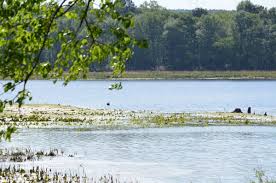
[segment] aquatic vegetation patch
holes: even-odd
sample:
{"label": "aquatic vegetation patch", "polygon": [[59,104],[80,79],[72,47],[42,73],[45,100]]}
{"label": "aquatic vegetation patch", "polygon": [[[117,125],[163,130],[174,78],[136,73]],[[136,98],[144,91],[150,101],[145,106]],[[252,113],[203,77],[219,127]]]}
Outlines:
{"label": "aquatic vegetation patch", "polygon": [[12,125],[18,128],[80,128],[103,129],[117,129],[134,128],[157,127],[184,126],[198,126],[221,125],[227,126],[242,125],[276,125],[276,116],[269,116],[249,114],[239,114],[227,112],[219,112],[177,113],[164,113],[148,111],[130,111],[122,110],[100,109],[90,109],[58,105],[25,105],[19,110],[15,106],[6,108],[4,112],[0,114],[0,127],[7,127]]}
{"label": "aquatic vegetation patch", "polygon": [[[28,148],[26,149],[16,148],[14,149],[0,149],[0,162],[21,162],[30,161],[39,160],[45,157],[50,157],[63,156],[65,155],[63,151],[61,150],[55,149],[51,149],[48,151],[42,151],[44,150],[36,151],[32,150]],[[71,157],[73,155],[68,155],[68,157]]]}
{"label": "aquatic vegetation patch", "polygon": [[19,166],[10,166],[6,168],[0,168],[0,182],[18,182],[47,183],[99,183],[139,183],[136,181],[121,181],[117,178],[111,175],[106,175],[96,178],[89,178],[89,177],[85,175],[81,176],[80,175],[71,173],[69,174],[53,171],[50,169],[46,169],[39,167],[34,167],[30,169],[26,169],[22,168]]}
{"label": "aquatic vegetation patch", "polygon": [[171,115],[157,115],[150,118],[150,122],[159,125],[157,126],[172,125],[180,125],[185,124],[186,120],[187,120],[185,115],[183,114],[173,114]]}
{"label": "aquatic vegetation patch", "polygon": [[256,180],[249,182],[252,183],[276,183],[276,180],[273,180],[269,178],[266,176],[264,171],[260,170],[256,170],[255,176]]}
{"label": "aquatic vegetation patch", "polygon": [[4,113],[0,113],[0,126],[4,126],[13,125],[24,128],[48,127],[79,126],[99,126],[116,125],[117,123],[125,118],[125,114],[121,111],[117,110],[106,110],[97,110],[78,108],[69,106],[53,105],[25,105],[20,111],[13,106],[6,109]]}
{"label": "aquatic vegetation patch", "polygon": [[167,126],[178,126],[185,125],[185,123],[187,119],[185,114],[170,114],[172,115],[164,114],[159,114],[157,115],[152,115],[144,117],[134,117],[131,119],[131,123],[134,125],[139,126],[139,125],[145,127],[156,126],[160,127]]}
{"label": "aquatic vegetation patch", "polygon": [[202,112],[200,113],[166,113],[152,114],[145,116],[135,116],[131,118],[130,123],[137,127],[160,127],[183,126],[207,126],[211,125],[222,126],[227,126],[248,125],[264,125],[262,126],[275,125],[276,123],[274,116],[267,116],[248,114],[240,114],[217,112],[210,113],[206,112]]}

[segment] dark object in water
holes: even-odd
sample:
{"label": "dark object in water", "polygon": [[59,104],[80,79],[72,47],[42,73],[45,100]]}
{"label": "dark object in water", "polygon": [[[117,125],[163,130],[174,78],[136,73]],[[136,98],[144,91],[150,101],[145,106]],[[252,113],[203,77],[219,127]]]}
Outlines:
{"label": "dark object in water", "polygon": [[265,112],[264,116],[267,116],[267,113]]}
{"label": "dark object in water", "polygon": [[250,114],[251,114],[251,107],[248,107],[247,113]]}
{"label": "dark object in water", "polygon": [[110,103],[109,102],[105,105],[110,106]]}
{"label": "dark object in water", "polygon": [[243,113],[241,109],[240,108],[236,108],[232,113]]}

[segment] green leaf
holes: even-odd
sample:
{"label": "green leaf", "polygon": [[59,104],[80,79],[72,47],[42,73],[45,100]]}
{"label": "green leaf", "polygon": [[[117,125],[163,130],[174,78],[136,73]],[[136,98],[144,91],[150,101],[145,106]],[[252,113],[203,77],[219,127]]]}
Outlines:
{"label": "green leaf", "polygon": [[65,16],[69,19],[77,19],[78,17],[77,13],[73,12],[68,11],[70,12],[65,13]]}
{"label": "green leaf", "polygon": [[118,83],[113,83],[109,88],[109,90],[119,90],[123,89],[122,83],[120,82]]}
{"label": "green leaf", "polygon": [[9,82],[5,84],[4,87],[4,91],[5,93],[11,90],[14,90],[15,88],[15,84],[11,82]]}
{"label": "green leaf", "polygon": [[14,134],[17,130],[17,128],[13,126],[8,126],[8,127],[5,131],[3,130],[0,131],[0,141],[3,139],[7,141],[10,141],[11,139],[12,134]]}
{"label": "green leaf", "polygon": [[0,112],[3,112],[5,107],[5,103],[1,100],[0,101]]}

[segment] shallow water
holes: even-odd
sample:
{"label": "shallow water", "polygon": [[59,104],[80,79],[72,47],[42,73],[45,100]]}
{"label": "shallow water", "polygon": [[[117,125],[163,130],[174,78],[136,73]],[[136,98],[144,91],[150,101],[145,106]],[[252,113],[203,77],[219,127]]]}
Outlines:
{"label": "shallow water", "polygon": [[43,166],[76,172],[81,172],[85,171],[88,176],[95,176],[110,173],[123,179],[131,178],[141,182],[172,183],[195,182],[193,183],[205,182],[226,182],[233,183],[248,182],[254,178],[254,169],[261,169],[266,171],[267,176],[276,177],[276,127],[186,127],[184,128],[144,129],[105,131],[92,131],[60,130],[32,129],[24,130],[15,135],[11,143],[1,143],[1,147],[30,147],[39,150],[53,148],[63,149],[66,153],[77,154],[75,158],[57,158],[40,162],[35,162],[27,163],[28,166],[43,164]]}
{"label": "shallow water", "polygon": [[[39,162],[23,163],[27,166],[41,165],[58,169],[82,173],[84,170],[90,177],[109,173],[122,178],[139,180],[141,182],[150,183],[217,182],[226,182],[233,183],[248,182],[254,178],[254,169],[260,169],[265,170],[268,176],[276,177],[276,127],[187,127],[182,128],[147,129],[112,131],[87,131],[44,129],[32,129],[24,130],[15,136],[11,143],[0,142],[1,147],[29,147],[39,150],[53,148],[63,149],[67,154],[78,154],[73,158],[62,157]],[[230,111],[237,107],[246,110],[247,106],[252,106],[252,111],[261,114],[265,112],[276,115],[276,104],[274,100],[276,96],[276,81],[123,81],[123,91],[111,91],[107,89],[112,82],[108,81],[78,81],[70,83],[66,88],[59,83],[55,86],[49,81],[31,81],[28,86],[33,95],[32,103],[67,104],[76,106],[96,108],[109,108],[139,110],[151,110],[167,112],[196,111]],[[111,103],[110,107],[105,106],[107,102]]]}
{"label": "shallow water", "polygon": [[112,82],[108,81],[78,81],[70,83],[67,87],[63,87],[61,83],[54,85],[49,81],[30,81],[29,88],[33,95],[33,99],[32,103],[67,104],[76,106],[98,108],[107,108],[106,103],[110,102],[111,106],[108,108],[115,108],[135,110],[151,110],[167,112],[196,111],[231,111],[235,108],[240,106],[245,112],[250,105],[253,112],[262,114],[266,112],[276,115],[276,104],[274,100],[276,97],[276,81],[189,81],[181,80],[179,81],[123,81],[123,90],[119,91],[110,91],[108,88]]}

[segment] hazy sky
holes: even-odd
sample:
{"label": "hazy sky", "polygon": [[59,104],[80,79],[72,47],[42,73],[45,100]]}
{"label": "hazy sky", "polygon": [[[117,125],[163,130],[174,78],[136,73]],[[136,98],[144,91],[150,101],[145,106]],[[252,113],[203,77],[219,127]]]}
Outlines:
{"label": "hazy sky", "polygon": [[[201,7],[209,9],[225,9],[230,10],[235,9],[237,5],[241,0],[157,0],[158,3],[164,7],[168,8],[169,9],[193,9],[197,7]],[[251,0],[251,2],[268,7],[276,7],[276,0]],[[133,0],[133,2],[137,5],[139,5],[145,1],[146,0]]]}

